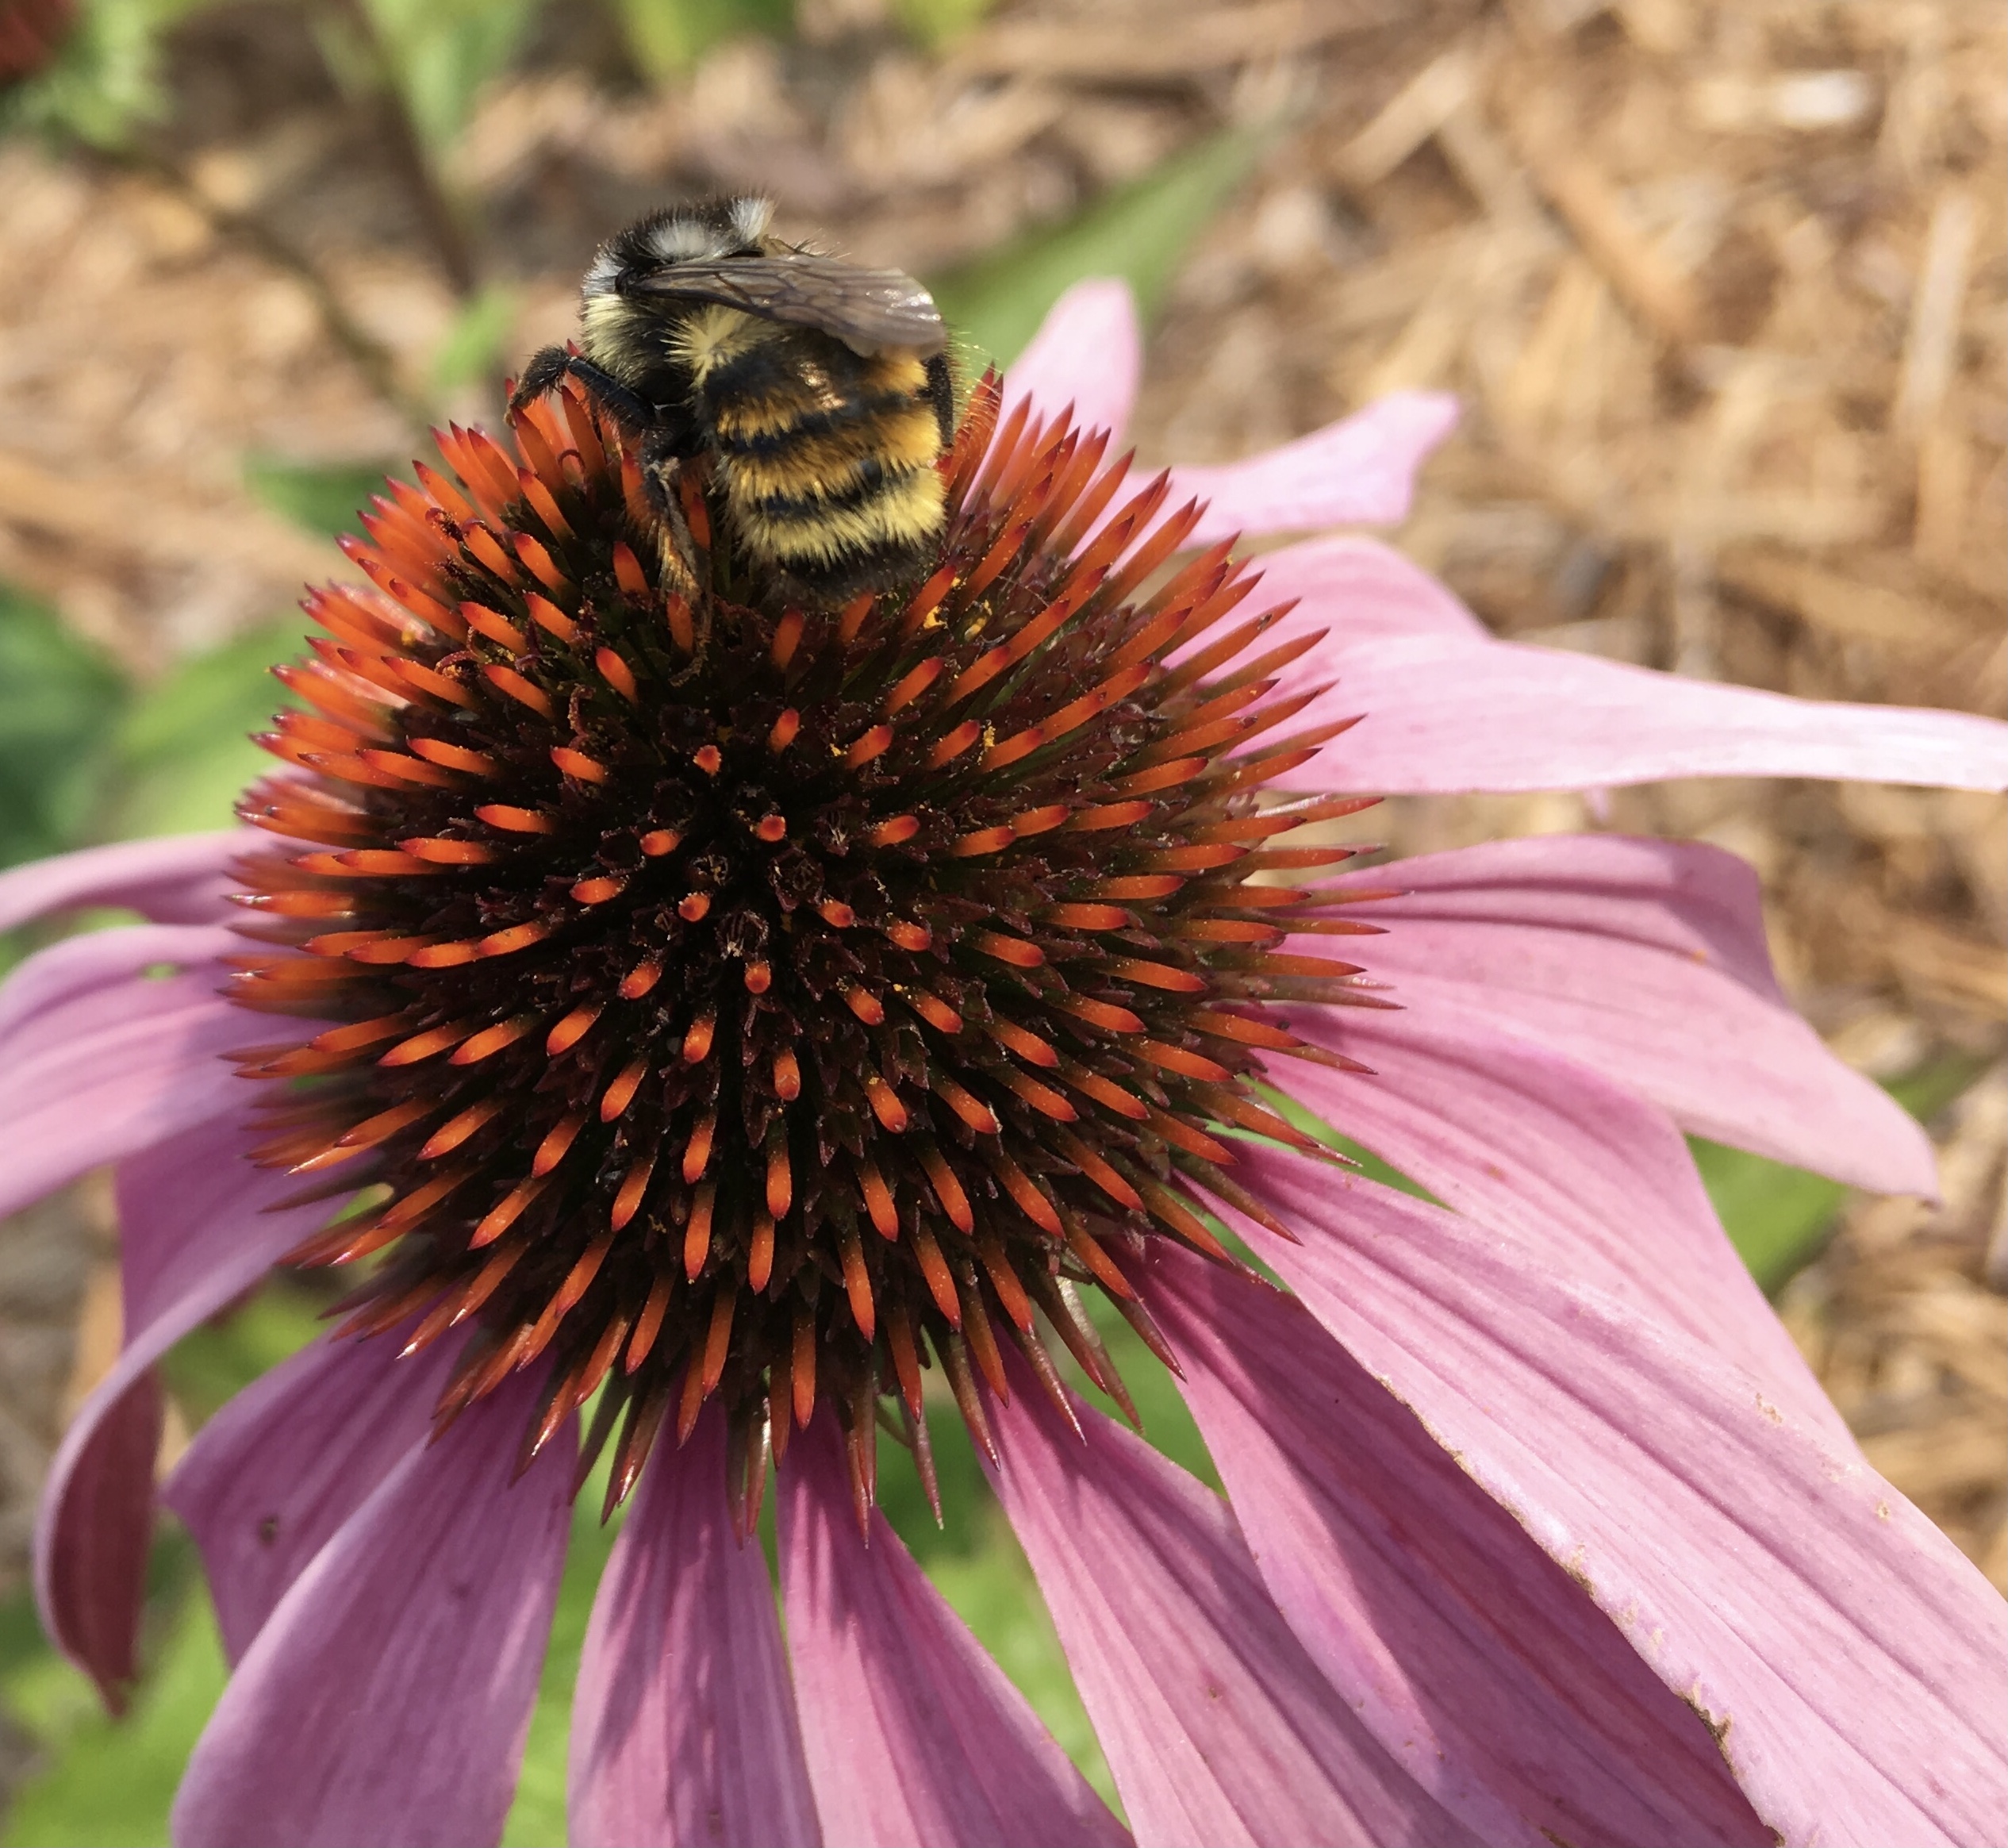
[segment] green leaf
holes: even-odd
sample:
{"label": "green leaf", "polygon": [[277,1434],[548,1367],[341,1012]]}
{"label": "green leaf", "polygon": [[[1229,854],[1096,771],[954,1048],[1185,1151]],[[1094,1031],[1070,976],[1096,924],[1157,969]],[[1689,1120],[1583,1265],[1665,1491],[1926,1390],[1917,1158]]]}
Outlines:
{"label": "green leaf", "polygon": [[[1173,1375],[1144,1346],[1141,1339],[1105,1295],[1096,1290],[1082,1292],[1082,1301],[1131,1396],[1146,1438],[1152,1447],[1217,1493],[1224,1493],[1223,1485],[1200,1431]],[[1120,1419],[1120,1409],[1073,1369],[1070,1355],[1065,1360],[1076,1391]],[[1236,1256],[1250,1255],[1235,1239]],[[1218,1220],[1212,1221],[1216,1235],[1227,1231]]]}
{"label": "green leaf", "polygon": [[1192,240],[1250,171],[1263,146],[1263,136],[1247,131],[1227,131],[1167,160],[1142,179],[1112,194],[1062,227],[1035,233],[934,282],[931,288],[945,319],[970,346],[1002,366],[1023,350],[1054,302],[1072,284],[1090,276],[1119,276],[1128,282],[1146,319],[1154,313]]}
{"label": "green leaf", "polygon": [[297,1275],[277,1274],[241,1308],[197,1328],[175,1345],[161,1363],[164,1381],[190,1426],[199,1428],[234,1395],[327,1331],[321,1316],[328,1297],[305,1285]]}
{"label": "green leaf", "polygon": [[1104,1755],[1085,1712],[1035,1581],[1008,1523],[999,1512],[991,1524],[989,1543],[973,1557],[935,1559],[927,1568],[930,1578],[1010,1679],[1092,1785],[1119,1816],[1123,1812]]}
{"label": "green leaf", "polygon": [[620,1517],[602,1527],[597,1516],[604,1493],[607,1465],[604,1459],[574,1504],[568,1551],[515,1797],[501,1836],[503,1848],[557,1848],[566,1840],[565,1796],[571,1703],[593,1598],[620,1523]]}
{"label": "green leaf", "polygon": [[1885,1081],[1885,1087],[1907,1112],[1922,1123],[1928,1123],[1963,1094],[1987,1068],[1987,1060],[1955,1052],[1934,1060],[1900,1078]]}
{"label": "green leaf", "polygon": [[129,696],[125,680],[112,663],[40,604],[0,585],[0,865],[10,865],[80,844],[104,790],[121,713]]}
{"label": "green leaf", "polygon": [[[92,1684],[51,1646],[41,1631],[32,1598],[24,1593],[0,1608],[0,1706],[40,1749],[44,1765],[20,1790],[0,1834],[6,1845],[164,1843],[168,1808],[189,1754],[224,1687],[226,1673],[197,1557],[186,1536],[171,1523],[156,1543],[150,1560],[141,1681],[130,1714],[117,1721],[104,1714]],[[186,1335],[163,1361],[163,1372],[179,1409],[198,1427],[229,1398],[324,1330],[318,1313],[327,1297],[294,1277],[274,1280],[240,1309]]]}
{"label": "green leaf", "polygon": [[[180,663],[135,701],[117,743],[118,774],[124,793],[114,809],[115,834],[122,838],[214,828],[229,825],[236,798],[250,783],[273,767],[271,759],[249,740],[252,733],[267,729],[275,710],[295,703],[269,673],[274,664],[300,658],[306,624],[301,617],[289,615]],[[313,464],[254,453],[244,459],[245,484],[259,501],[311,531],[333,536],[359,530],[358,511],[384,487],[387,468],[373,463]]]}
{"label": "green leaf", "polygon": [[[946,1404],[929,1407],[928,1428],[943,1507],[943,1523],[937,1527],[910,1453],[900,1443],[881,1437],[879,1506],[927,1575],[998,1663],[1090,1783],[1119,1815],[1122,1812],[1106,1763],[1029,1566],[985,1477],[959,1413]],[[1112,1304],[1094,1291],[1083,1293],[1085,1305],[1131,1393],[1147,1441],[1218,1493],[1221,1479],[1174,1380]],[[1060,1350],[1058,1362],[1073,1389],[1114,1417],[1122,1414]]]}
{"label": "green leaf", "polygon": [[940,49],[973,28],[990,9],[992,0],[895,0],[895,9],[903,25],[917,40],[931,49]]}
{"label": "green leaf", "polygon": [[[1113,1785],[1052,1624],[1024,1555],[982,1471],[966,1427],[951,1404],[929,1408],[928,1427],[943,1506],[943,1524],[936,1526],[911,1454],[881,1433],[880,1445],[879,1508],[930,1578],[993,1658],[1104,1799],[1115,1806]],[[1138,1385],[1142,1377],[1131,1355],[1118,1354],[1125,1376]],[[1112,1347],[1132,1334],[1123,1323],[1120,1336],[1104,1327]],[[1164,1370],[1145,1355],[1146,1362],[1161,1377]],[[1176,1389],[1164,1376],[1163,1385],[1175,1400]],[[1077,1373],[1072,1377],[1077,1389],[1087,1384]]]}
{"label": "green leaf", "polygon": [[[1729,1236],[1760,1287],[1772,1295],[1820,1254],[1837,1225],[1850,1189],[1838,1181],[1741,1151],[1691,1137],[1689,1144],[1706,1188]],[[1963,1093],[1984,1068],[1985,1062],[1952,1054],[1901,1078],[1885,1081],[1885,1087],[1904,1108],[1921,1121],[1929,1121]]]}
{"label": "green leaf", "polygon": [[631,57],[645,77],[660,83],[680,77],[712,45],[742,33],[783,36],[793,29],[793,0],[611,0]]}
{"label": "green leaf", "polygon": [[537,12],[536,0],[364,0],[378,44],[420,140],[436,156],[448,148],[466,121],[481,87],[505,69],[522,45]]}
{"label": "green leaf", "polygon": [[[44,1760],[52,1755],[71,1735],[102,1712],[98,1692],[90,1681],[56,1652],[44,1634],[33,1593],[23,1586],[0,1605],[0,1708],[12,1727],[32,1742]],[[0,1842],[12,1839],[0,1819]]]}
{"label": "green leaf", "polygon": [[372,497],[382,492],[389,467],[370,463],[317,464],[294,462],[272,455],[255,454],[246,456],[243,466],[247,488],[263,504],[313,532],[333,536],[359,532],[359,511],[367,506]]}
{"label": "green leaf", "polygon": [[60,1746],[46,1769],[18,1789],[7,1818],[4,1840],[8,1848],[129,1848],[166,1842],[169,1808],[189,1755],[224,1687],[227,1670],[208,1596],[198,1580],[185,1593],[127,1718],[116,1721],[98,1712],[83,1677],[47,1648],[12,1666],[5,1689],[10,1709],[47,1741],[56,1726]]}
{"label": "green leaf", "polygon": [[290,701],[269,671],[272,663],[299,656],[304,624],[296,617],[279,620],[182,663],[134,703],[118,740],[120,775],[125,793],[117,811],[117,835],[122,839],[229,826],[236,797],[249,783],[272,767],[272,760],[250,741],[251,733],[267,728],[273,713]]}
{"label": "green leaf", "polygon": [[1284,1090],[1268,1085],[1258,1085],[1262,1101],[1299,1131],[1347,1157],[1362,1176],[1434,1204],[1442,1204],[1427,1189],[1397,1170],[1363,1146],[1338,1131]]}
{"label": "green leaf", "polygon": [[434,389],[444,393],[468,384],[501,379],[505,352],[512,338],[519,305],[518,291],[506,284],[490,283],[463,305],[432,358],[431,370]]}
{"label": "green leaf", "polygon": [[139,125],[161,119],[167,112],[167,98],[159,79],[159,41],[169,26],[202,4],[202,0],[81,0],[68,32],[48,64],[32,78],[0,94],[0,130],[25,129],[109,150],[125,146]]}
{"label": "green leaf", "polygon": [[1849,1192],[1842,1183],[1743,1151],[1691,1137],[1689,1144],[1705,1187],[1728,1235],[1753,1275],[1767,1293],[1774,1293],[1824,1246]]}

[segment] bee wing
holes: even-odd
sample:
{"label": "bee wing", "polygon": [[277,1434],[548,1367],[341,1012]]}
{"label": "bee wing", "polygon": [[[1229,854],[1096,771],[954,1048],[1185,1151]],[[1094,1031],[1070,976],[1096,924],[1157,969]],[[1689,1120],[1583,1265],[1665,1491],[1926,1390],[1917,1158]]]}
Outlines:
{"label": "bee wing", "polygon": [[721,305],[775,321],[813,328],[839,339],[856,351],[867,355],[887,348],[908,349],[929,356],[943,351],[946,337],[940,314],[926,288],[902,271],[858,267],[836,259],[802,253],[675,263],[628,285],[642,294]]}

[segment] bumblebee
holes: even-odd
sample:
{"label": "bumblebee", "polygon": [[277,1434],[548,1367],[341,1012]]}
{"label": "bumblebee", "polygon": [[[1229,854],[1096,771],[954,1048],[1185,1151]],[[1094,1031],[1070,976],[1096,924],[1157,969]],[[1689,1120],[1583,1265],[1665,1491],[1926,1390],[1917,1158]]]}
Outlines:
{"label": "bumblebee", "polygon": [[678,474],[697,457],[709,458],[711,490],[751,575],[772,594],[808,607],[831,607],[911,574],[944,525],[943,483],[936,464],[954,430],[954,390],[942,318],[924,287],[898,271],[866,268],[783,244],[767,233],[773,206],[765,198],[741,198],[661,210],[628,227],[602,246],[583,282],[580,352],[547,347],[532,359],[511,401],[516,409],[571,375],[632,440],[664,532],[665,566],[686,578],[690,547],[677,494]]}

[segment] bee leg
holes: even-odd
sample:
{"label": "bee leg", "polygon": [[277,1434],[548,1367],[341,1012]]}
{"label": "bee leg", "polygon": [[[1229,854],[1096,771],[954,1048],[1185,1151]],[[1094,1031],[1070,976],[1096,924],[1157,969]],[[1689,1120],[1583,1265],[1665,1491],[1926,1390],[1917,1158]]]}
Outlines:
{"label": "bee leg", "polygon": [[508,409],[513,417],[527,405],[556,386],[570,369],[571,356],[562,347],[548,346],[537,352],[527,363],[510,397]]}
{"label": "bee leg", "polygon": [[655,431],[644,440],[639,461],[643,490],[662,525],[661,563],[664,585],[681,594],[698,611],[708,611],[708,600],[700,597],[696,569],[697,547],[681,504],[678,487],[684,459],[671,432]]}
{"label": "bee leg", "polygon": [[636,436],[653,428],[661,418],[658,409],[591,362],[562,348],[551,345],[539,351],[530,360],[510,398],[509,409],[513,416],[532,400],[555,388],[567,375],[579,380],[596,401],[628,436]]}

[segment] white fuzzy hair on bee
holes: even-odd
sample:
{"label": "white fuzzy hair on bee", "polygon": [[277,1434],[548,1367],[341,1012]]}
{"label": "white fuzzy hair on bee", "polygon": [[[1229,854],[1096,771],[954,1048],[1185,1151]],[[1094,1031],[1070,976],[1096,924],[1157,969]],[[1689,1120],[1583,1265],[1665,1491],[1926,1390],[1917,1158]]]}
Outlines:
{"label": "white fuzzy hair on bee", "polygon": [[720,207],[674,209],[629,229],[601,248],[585,278],[582,292],[589,299],[615,292],[624,274],[632,273],[639,259],[666,264],[716,261],[762,248],[774,213],[774,202],[758,195],[735,198]]}

